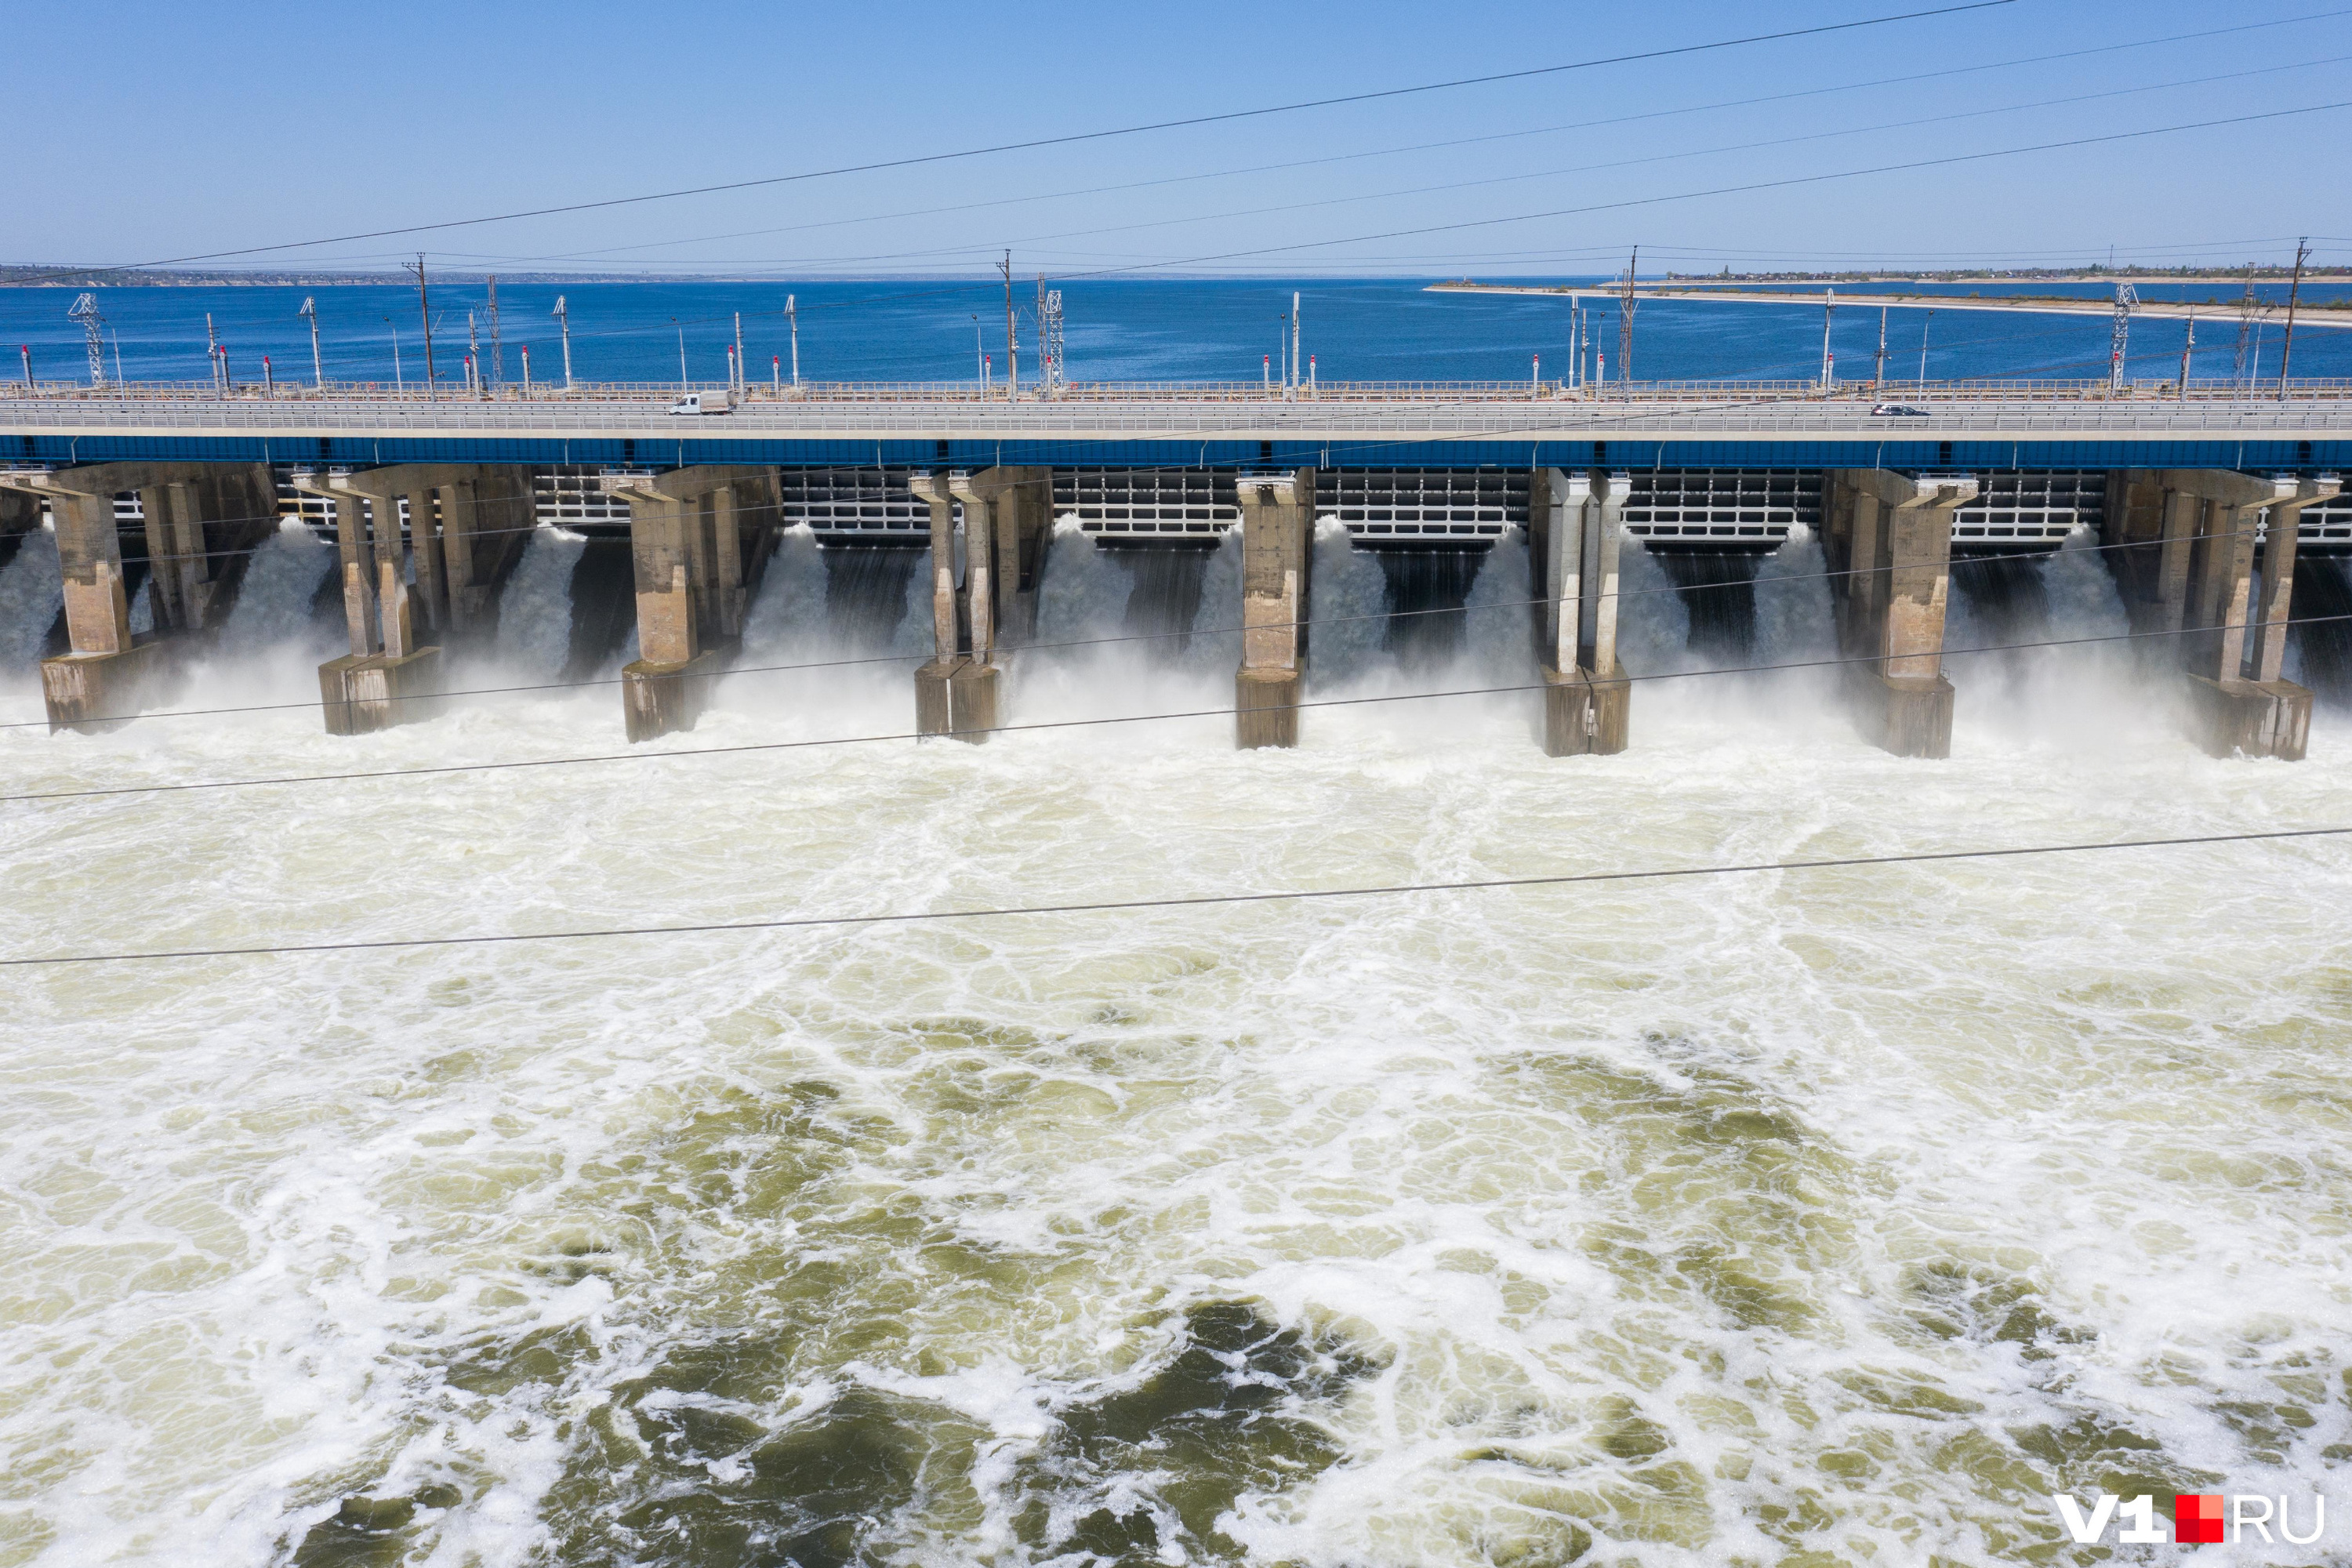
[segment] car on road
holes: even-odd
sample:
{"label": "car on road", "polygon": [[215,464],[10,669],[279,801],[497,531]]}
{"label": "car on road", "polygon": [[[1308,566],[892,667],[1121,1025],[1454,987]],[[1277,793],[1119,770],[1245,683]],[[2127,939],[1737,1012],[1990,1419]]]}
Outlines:
{"label": "car on road", "polygon": [[1883,403],[1872,406],[1871,415],[1876,417],[1928,417],[1927,411],[1913,405],[1893,403]]}

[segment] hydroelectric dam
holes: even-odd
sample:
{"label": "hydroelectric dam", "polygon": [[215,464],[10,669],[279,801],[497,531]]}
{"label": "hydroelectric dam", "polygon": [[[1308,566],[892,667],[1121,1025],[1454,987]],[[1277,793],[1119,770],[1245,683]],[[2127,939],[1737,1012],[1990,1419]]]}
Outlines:
{"label": "hydroelectric dam", "polygon": [[[2299,588],[2339,641],[2352,512],[2336,477],[2352,453],[2352,383],[2113,384],[2104,381],[1824,388],[1809,384],[1643,383],[1566,390],[1539,384],[1066,385],[1045,396],[918,384],[702,388],[632,384],[478,395],[353,384],[269,388],[21,384],[0,405],[0,565],[39,529],[54,531],[60,589],[40,668],[51,729],[101,730],[162,704],[197,700],[189,674],[269,536],[298,521],[340,551],[328,584],[350,647],[318,670],[325,728],[355,734],[429,717],[457,694],[506,616],[560,616],[573,672],[621,655],[622,720],[632,741],[690,729],[740,650],[747,613],[783,531],[806,527],[825,561],[829,634],[846,654],[872,647],[856,616],[929,605],[928,654],[908,681],[915,731],[979,742],[998,728],[1038,625],[1057,524],[1135,567],[1130,630],[1173,643],[1199,620],[1239,635],[1234,735],[1241,747],[1294,745],[1311,667],[1318,525],[1383,562],[1402,636],[1435,638],[1495,552],[1524,552],[1529,595],[1514,607],[1540,670],[1541,737],[1554,756],[1624,750],[1639,670],[1619,658],[1621,565],[1629,549],[1655,557],[1735,656],[1757,566],[1796,537],[1821,543],[1846,686],[1861,731],[1897,755],[1948,756],[1955,703],[1969,700],[1943,667],[1955,563],[1994,562],[2028,577],[2068,540],[2090,541],[2116,584],[2150,680],[2185,690],[2196,740],[2215,755],[2303,756],[2313,692],[2284,678]],[[501,603],[529,538],[551,527],[586,539],[562,600]],[[1240,569],[1213,579],[1203,563],[1231,550]],[[1234,602],[1200,615],[1212,579]]]}

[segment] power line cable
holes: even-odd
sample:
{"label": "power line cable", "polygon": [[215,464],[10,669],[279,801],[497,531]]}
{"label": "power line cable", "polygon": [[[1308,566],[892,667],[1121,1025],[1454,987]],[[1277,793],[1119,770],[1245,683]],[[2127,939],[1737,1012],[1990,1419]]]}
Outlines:
{"label": "power line cable", "polygon": [[[663,751],[638,749],[620,752],[313,774],[106,787],[0,795],[0,804],[11,804],[508,771],[549,767],[747,754],[939,739],[957,739],[1194,719],[1227,719],[1236,710],[1222,708],[1034,722],[947,731],[936,736],[912,732],[760,742]],[[1549,690],[1548,683],[1527,684],[1303,700],[1289,706],[1296,710],[1343,708]],[[2221,628],[2194,627],[1941,649],[1938,658],[2211,634]],[[1791,671],[1884,662],[1885,655],[1875,654],[1782,663],[1625,675],[1628,683]],[[2290,619],[2289,625],[2310,626],[2352,621],[2351,615]]]}
{"label": "power line cable", "polygon": [[[595,250],[522,255],[472,254],[462,258],[478,264],[512,265],[609,257],[627,251],[948,215],[1035,202],[1069,199],[1265,173],[1272,173],[1719,111],[2060,61],[2352,15],[2350,8],[2306,16],[2274,20],[1816,88],[1520,130],[1147,180],[803,224],[637,243]],[[2267,70],[2303,68],[2322,62],[2302,61]],[[2162,89],[2135,88],[2096,97]],[[689,265],[717,265],[707,258]]]}
{"label": "power line cable", "polygon": [[2252,832],[1978,848],[1601,872],[1581,872],[1435,882],[1124,900],[1076,903],[853,915],[795,916],[766,920],[524,932],[0,958],[0,966],[25,967],[448,947],[838,927],[845,928],[1012,917],[1087,914],[1594,884],[1734,875],[1954,862],[2109,851],[2309,839],[2352,835],[2352,826],[2324,826]]}
{"label": "power line cable", "polygon": [[[1114,128],[780,175],[355,233],[341,236],[122,264],[102,269],[166,266],[401,236],[742,190],[1220,123],[1679,57],[2006,6],[2016,0],[1968,0],[1965,4],[1548,66]],[[90,270],[85,268],[15,281],[38,282]]]}
{"label": "power line cable", "polygon": [[1742,153],[2032,110],[2339,64],[2349,57],[2337,56],[2160,83],[1820,132],[1468,180],[1450,180],[1422,186],[1273,204],[1269,205],[1004,238],[910,250],[843,257],[707,258],[702,265],[787,265],[798,267],[926,259],[1082,238],[1386,200],[1641,166],[1730,153]]}
{"label": "power line cable", "polygon": [[[1398,620],[1427,616],[1461,616],[1531,608],[1550,603],[1547,597],[1471,605],[1307,618],[1251,628],[1262,630],[1308,629],[1370,620]],[[1240,635],[1245,628],[1234,626],[1003,645],[1004,653],[1014,654]],[[934,650],[769,665],[740,666],[726,670],[721,678],[927,662],[937,656]],[[391,696],[386,701],[444,702],[464,698],[592,689],[622,685],[623,678],[614,677]],[[306,710],[319,707],[315,700],[185,710],[163,710],[89,719],[83,722],[116,725],[158,719]],[[1727,585],[1722,583],[1699,583],[1618,592],[1611,596],[1619,604],[1662,595],[1700,594]],[[2054,548],[2004,551],[2000,553],[1954,558],[1948,568],[1954,573],[2009,561],[2023,555],[2056,554]],[[1879,568],[1863,567],[1790,574],[1769,579],[1776,584],[1794,584],[1874,574]],[[2072,547],[2066,553],[2084,555],[2118,550],[2159,550],[2164,541],[2153,538]],[[49,727],[49,719],[0,721],[0,731]],[[2200,535],[2216,541],[2263,531],[2258,528]]]}
{"label": "power line cable", "polygon": [[[147,718],[198,716],[310,707],[308,702],[296,704],[255,705],[212,710],[173,710],[120,716],[93,721],[113,723],[133,721]],[[902,662],[908,658],[927,658],[930,656],[905,655],[836,661],[815,661],[797,665],[751,668],[729,672],[736,675],[882,662]],[[558,682],[510,688],[487,689],[478,691],[437,694],[439,698],[476,695],[491,695],[522,691],[553,689],[615,684],[615,680],[593,680],[578,682]],[[1087,646],[1092,644],[1142,640],[1160,640],[1170,637],[1212,636],[1220,634],[1215,630],[1197,632],[1189,630],[1184,632],[1086,640],[1082,643],[1071,643],[1027,646],[1052,647]],[[1444,437],[1450,440],[1490,440],[1499,437],[1524,434],[1534,428],[1540,435],[1540,427],[1511,426]],[[1395,441],[1381,443],[1346,443],[1350,452],[1359,455],[1387,446],[1420,444],[1420,437],[1412,441]],[[2084,552],[2112,549],[2145,548],[2157,542],[2130,541],[2084,547]],[[545,524],[534,521],[529,528],[478,531],[472,537],[480,538],[513,532],[533,533]],[[46,719],[0,722],[0,730],[47,725]],[[1636,597],[1650,592],[1692,592],[1709,584],[1696,584],[1689,587],[1672,587],[1661,590],[1641,590],[1621,597]],[[2007,334],[1996,338],[1968,340],[1950,346],[1968,346],[1973,342],[2006,341],[2025,334]],[[1615,416],[1620,421],[1629,421],[1644,416],[1629,404],[1624,412]],[[1788,581],[1810,580],[1814,577],[1832,578],[1852,574],[1827,572],[1783,580]],[[806,471],[827,473],[866,470],[835,466]],[[249,551],[226,551],[211,553],[219,556],[256,552],[263,546],[255,546]],[[1752,401],[1717,404],[1717,408],[1756,405]],[[1437,404],[1441,407],[1472,406],[1477,405],[1456,402]],[[438,700],[421,695],[399,700]],[[1589,423],[1594,427],[1609,421],[1598,416]],[[1766,404],[1790,401],[1785,398],[1769,398],[1761,401]],[[493,504],[488,500],[477,497],[474,505]],[[248,518],[219,521],[257,521],[267,519]],[[1807,403],[1817,399],[1806,395],[1793,400]],[[1050,483],[1050,479],[1044,481],[1024,480],[1020,484]],[[1508,608],[1512,605],[1479,606],[1479,608]],[[1971,560],[1963,560],[1955,565],[1973,564]],[[1698,411],[1706,411],[1708,405],[1701,405]],[[1466,605],[1464,611],[1442,613],[1469,613]],[[1403,612],[1403,614],[1418,614],[1426,612]],[[1236,464],[1237,472],[1244,466]],[[284,513],[271,514],[283,518]],[[1312,621],[1297,624],[1311,625]]]}
{"label": "power line cable", "polygon": [[2007,148],[1651,196],[1643,196],[1565,208],[1400,229],[1330,239],[1306,241],[1058,275],[1061,282],[1294,252],[1300,250],[1561,217],[1789,187],[2136,140],[2147,137],[2257,122],[2352,108],[2352,100],[2296,108]]}

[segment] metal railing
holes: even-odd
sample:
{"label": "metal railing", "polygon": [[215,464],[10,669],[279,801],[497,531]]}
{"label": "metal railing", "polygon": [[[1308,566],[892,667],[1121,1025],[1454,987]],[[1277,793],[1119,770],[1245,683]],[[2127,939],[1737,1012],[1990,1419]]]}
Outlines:
{"label": "metal railing", "polygon": [[[2106,380],[1971,380],[1938,382],[1841,383],[1826,387],[1811,381],[1657,381],[1565,387],[1557,383],[1410,381],[1321,383],[1292,391],[1249,382],[1072,383],[1045,395],[966,383],[810,383],[780,389],[754,383],[739,394],[742,406],[916,405],[1432,405],[1505,403],[1765,405],[1810,402],[1906,404],[2272,403],[2281,401],[2277,382],[2247,384],[2233,379],[2196,382],[2141,381],[2113,389]],[[0,384],[0,402],[321,404],[457,408],[479,405],[627,405],[638,410],[663,409],[686,393],[727,392],[724,384],[598,383],[572,386],[514,385],[468,392],[461,385],[337,382],[324,385],[236,384],[226,393],[210,382],[72,383],[16,380]],[[2352,379],[2315,377],[2288,383],[2285,402],[2352,400]]]}

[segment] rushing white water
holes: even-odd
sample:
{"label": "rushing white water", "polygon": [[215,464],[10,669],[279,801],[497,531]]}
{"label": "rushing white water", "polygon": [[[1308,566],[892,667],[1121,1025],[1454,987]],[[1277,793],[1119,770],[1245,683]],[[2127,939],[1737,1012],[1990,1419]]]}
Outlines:
{"label": "rushing white water", "polygon": [[320,588],[339,558],[336,547],[319,539],[299,520],[289,519],[256,550],[227,616],[221,625],[217,647],[224,656],[249,655],[283,645],[296,645],[300,657],[325,656],[330,645],[341,641],[341,617],[326,622],[314,613]]}
{"label": "rushing white water", "polygon": [[1758,664],[1790,664],[1834,658],[1837,651],[1832,592],[1825,552],[1811,529],[1801,523],[1792,526],[1786,542],[1761,559],[1754,584],[1757,628],[1755,658]]}
{"label": "rushing white water", "polygon": [[13,556],[0,570],[0,679],[16,683],[32,677],[47,637],[63,606],[62,574],[53,528],[46,522],[24,534]]}
{"label": "rushing white water", "polygon": [[1648,548],[1629,536],[1622,541],[1620,552],[1618,626],[1619,658],[1627,669],[1654,674],[1699,668],[1703,661],[1689,650],[1690,616],[1683,598]]}
{"label": "rushing white water", "polygon": [[586,537],[550,524],[534,528],[499,595],[495,650],[500,666],[517,678],[550,682],[561,676],[570,654],[572,632],[572,578],[586,545]]}
{"label": "rushing white water", "polygon": [[[1241,1563],[1325,1565],[2088,1563],[2058,1531],[2049,1491],[2324,1490],[2351,1432],[2342,1041],[2352,1024],[2352,852],[2309,841],[1497,891],[15,971],[0,1005],[0,1562],[174,1563]],[[2179,739],[2128,661],[2051,667],[2071,723],[2021,729],[1987,698],[2021,682],[1967,658],[1951,762],[1897,761],[1863,746],[1819,688],[1710,677],[1636,685],[1632,752],[1555,762],[1530,742],[1534,698],[1312,710],[1297,752],[1233,752],[1229,718],[690,758],[686,750],[907,729],[906,665],[731,679],[697,731],[593,766],[16,805],[0,817],[9,954],[225,946],[1086,902],[2247,830],[2340,820],[2352,746],[2324,724],[2304,765],[2211,762]],[[311,712],[130,727],[102,737],[0,731],[11,793],[614,752],[619,714],[606,692],[481,705],[374,736],[327,738]],[[1017,655],[1008,692],[1022,721],[1231,705],[1231,644],[1213,664],[1117,647]],[[1525,593],[1515,542],[1479,574],[1463,666],[1492,685],[1523,677]],[[1052,630],[1117,626],[1130,570],[1061,531],[1046,567]],[[1821,647],[1827,620],[1800,542],[1759,577],[1759,659]],[[817,552],[785,542],[746,652],[806,645]],[[1401,689],[1372,633],[1316,626],[1310,694]],[[1314,614],[1380,613],[1381,578],[1318,538]],[[2053,635],[2108,624],[2060,558],[2050,564]],[[1213,557],[1199,628],[1233,624],[1236,550]],[[1627,602],[1628,630],[1672,621],[1656,598]]]}

